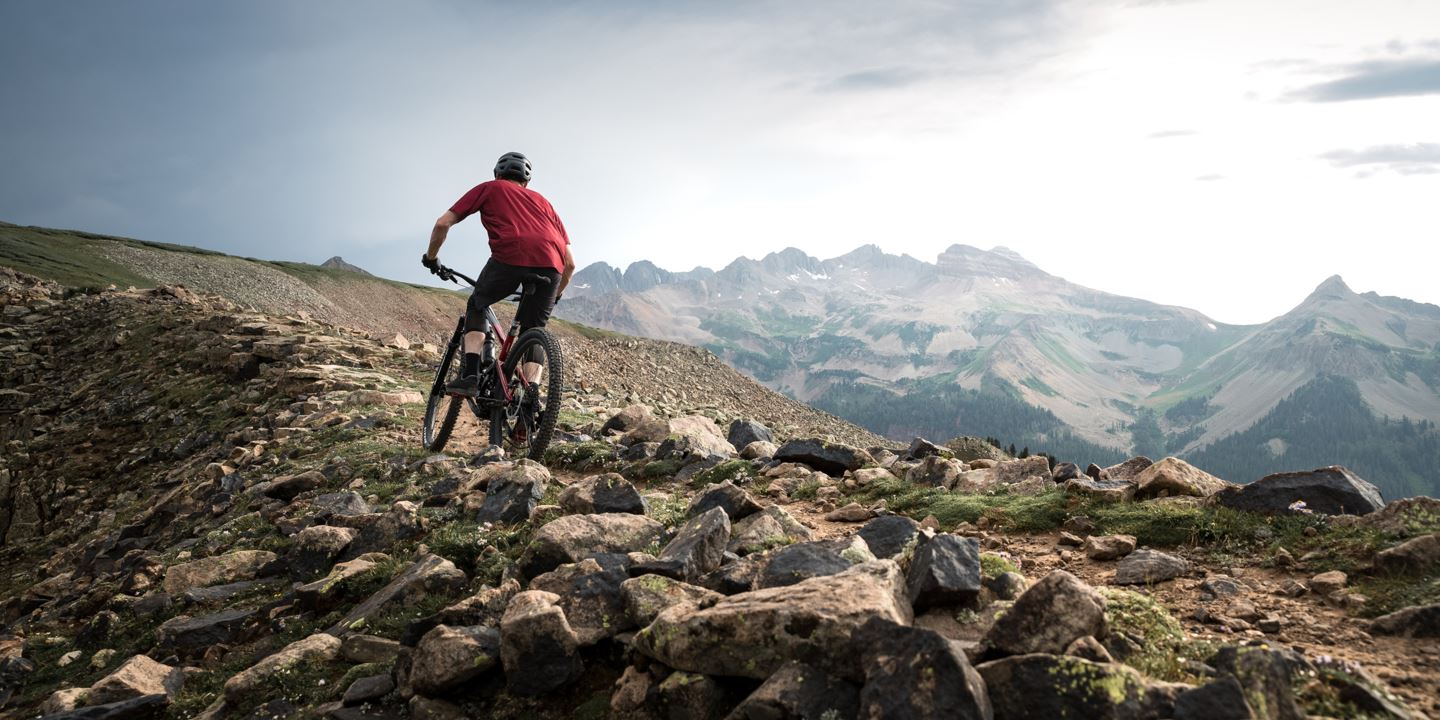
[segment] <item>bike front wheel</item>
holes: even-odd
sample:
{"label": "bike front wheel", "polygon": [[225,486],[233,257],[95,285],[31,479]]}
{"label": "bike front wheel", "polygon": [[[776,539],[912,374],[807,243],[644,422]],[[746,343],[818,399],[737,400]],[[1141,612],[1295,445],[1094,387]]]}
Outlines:
{"label": "bike front wheel", "polygon": [[438,368],[435,380],[430,390],[423,422],[422,441],[426,448],[435,452],[443,450],[450,437],[459,414],[465,402],[464,398],[447,395],[446,387],[449,382],[458,379],[463,365],[459,356],[462,332],[458,327],[450,342],[445,349]]}
{"label": "bike front wheel", "polygon": [[502,412],[493,415],[502,422],[502,435],[508,456],[541,460],[552,438],[562,404],[564,365],[559,342],[543,328],[533,328],[522,333],[513,346],[503,365],[503,373],[513,396]]}

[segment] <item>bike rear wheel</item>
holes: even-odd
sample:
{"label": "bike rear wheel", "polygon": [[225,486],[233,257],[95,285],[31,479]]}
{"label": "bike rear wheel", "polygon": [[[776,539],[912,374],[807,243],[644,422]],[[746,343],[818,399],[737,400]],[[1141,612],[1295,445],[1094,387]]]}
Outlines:
{"label": "bike rear wheel", "polygon": [[543,328],[533,328],[522,333],[513,346],[503,366],[504,375],[513,397],[503,410],[491,416],[502,422],[504,445],[508,455],[541,460],[552,438],[562,404],[564,365],[559,342]]}
{"label": "bike rear wheel", "polygon": [[458,328],[443,353],[434,382],[430,390],[423,422],[422,441],[426,448],[436,453],[444,449],[466,399],[447,395],[446,385],[459,377],[462,365],[460,354],[462,328]]}

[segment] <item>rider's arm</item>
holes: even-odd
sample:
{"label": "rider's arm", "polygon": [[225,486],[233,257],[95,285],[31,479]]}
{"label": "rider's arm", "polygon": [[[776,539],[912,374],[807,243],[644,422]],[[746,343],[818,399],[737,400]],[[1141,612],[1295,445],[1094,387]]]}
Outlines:
{"label": "rider's arm", "polygon": [[437,257],[437,253],[445,241],[450,227],[461,220],[453,211],[448,210],[436,220],[431,235],[429,245],[426,255],[431,258]]}
{"label": "rider's arm", "polygon": [[564,251],[564,266],[556,294],[557,299],[562,294],[569,283],[572,275],[575,271],[576,265],[568,245],[566,245]]}

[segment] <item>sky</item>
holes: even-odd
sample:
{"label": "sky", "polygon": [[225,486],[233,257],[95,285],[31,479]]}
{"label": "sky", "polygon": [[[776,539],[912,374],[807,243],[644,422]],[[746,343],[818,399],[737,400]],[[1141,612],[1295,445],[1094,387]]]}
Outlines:
{"label": "sky", "polygon": [[[1047,271],[1100,290],[1199,310],[1224,323],[1260,323],[1291,309],[1328,276],[1340,273],[1352,288],[1440,304],[1434,272],[1440,245],[1440,3],[1433,0],[894,0],[505,2],[322,0],[172,1],[12,0],[0,6],[0,220],[200,246],[251,257],[318,262],[336,254],[380,276],[431,283],[418,262],[434,220],[511,149],[532,157],[535,189],[550,199],[567,225],[577,263],[650,261],[676,271],[795,247],[825,259],[867,243],[929,261],[950,244],[1011,248]],[[478,268],[488,255],[484,230],[474,218],[455,227],[440,259],[457,268]]]}

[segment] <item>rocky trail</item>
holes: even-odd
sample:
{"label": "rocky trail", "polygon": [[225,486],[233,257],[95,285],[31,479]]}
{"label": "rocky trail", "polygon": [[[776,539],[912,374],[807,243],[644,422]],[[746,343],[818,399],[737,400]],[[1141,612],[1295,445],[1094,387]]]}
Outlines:
{"label": "rocky trail", "polygon": [[562,338],[576,374],[558,438],[542,459],[481,462],[480,426],[463,424],[445,454],[426,453],[416,439],[435,348],[295,317],[265,316],[181,287],[77,293],[14,272],[0,275],[0,651],[0,712],[7,717],[102,718],[862,718],[1161,718],[1440,717],[1440,502],[1425,497],[1386,503],[1368,482],[1336,467],[1235,486],[1173,458],[1088,468],[1013,457],[974,439],[890,447],[833,419],[751,400],[744,387],[708,387],[680,350],[667,360],[628,354],[625,338]]}

